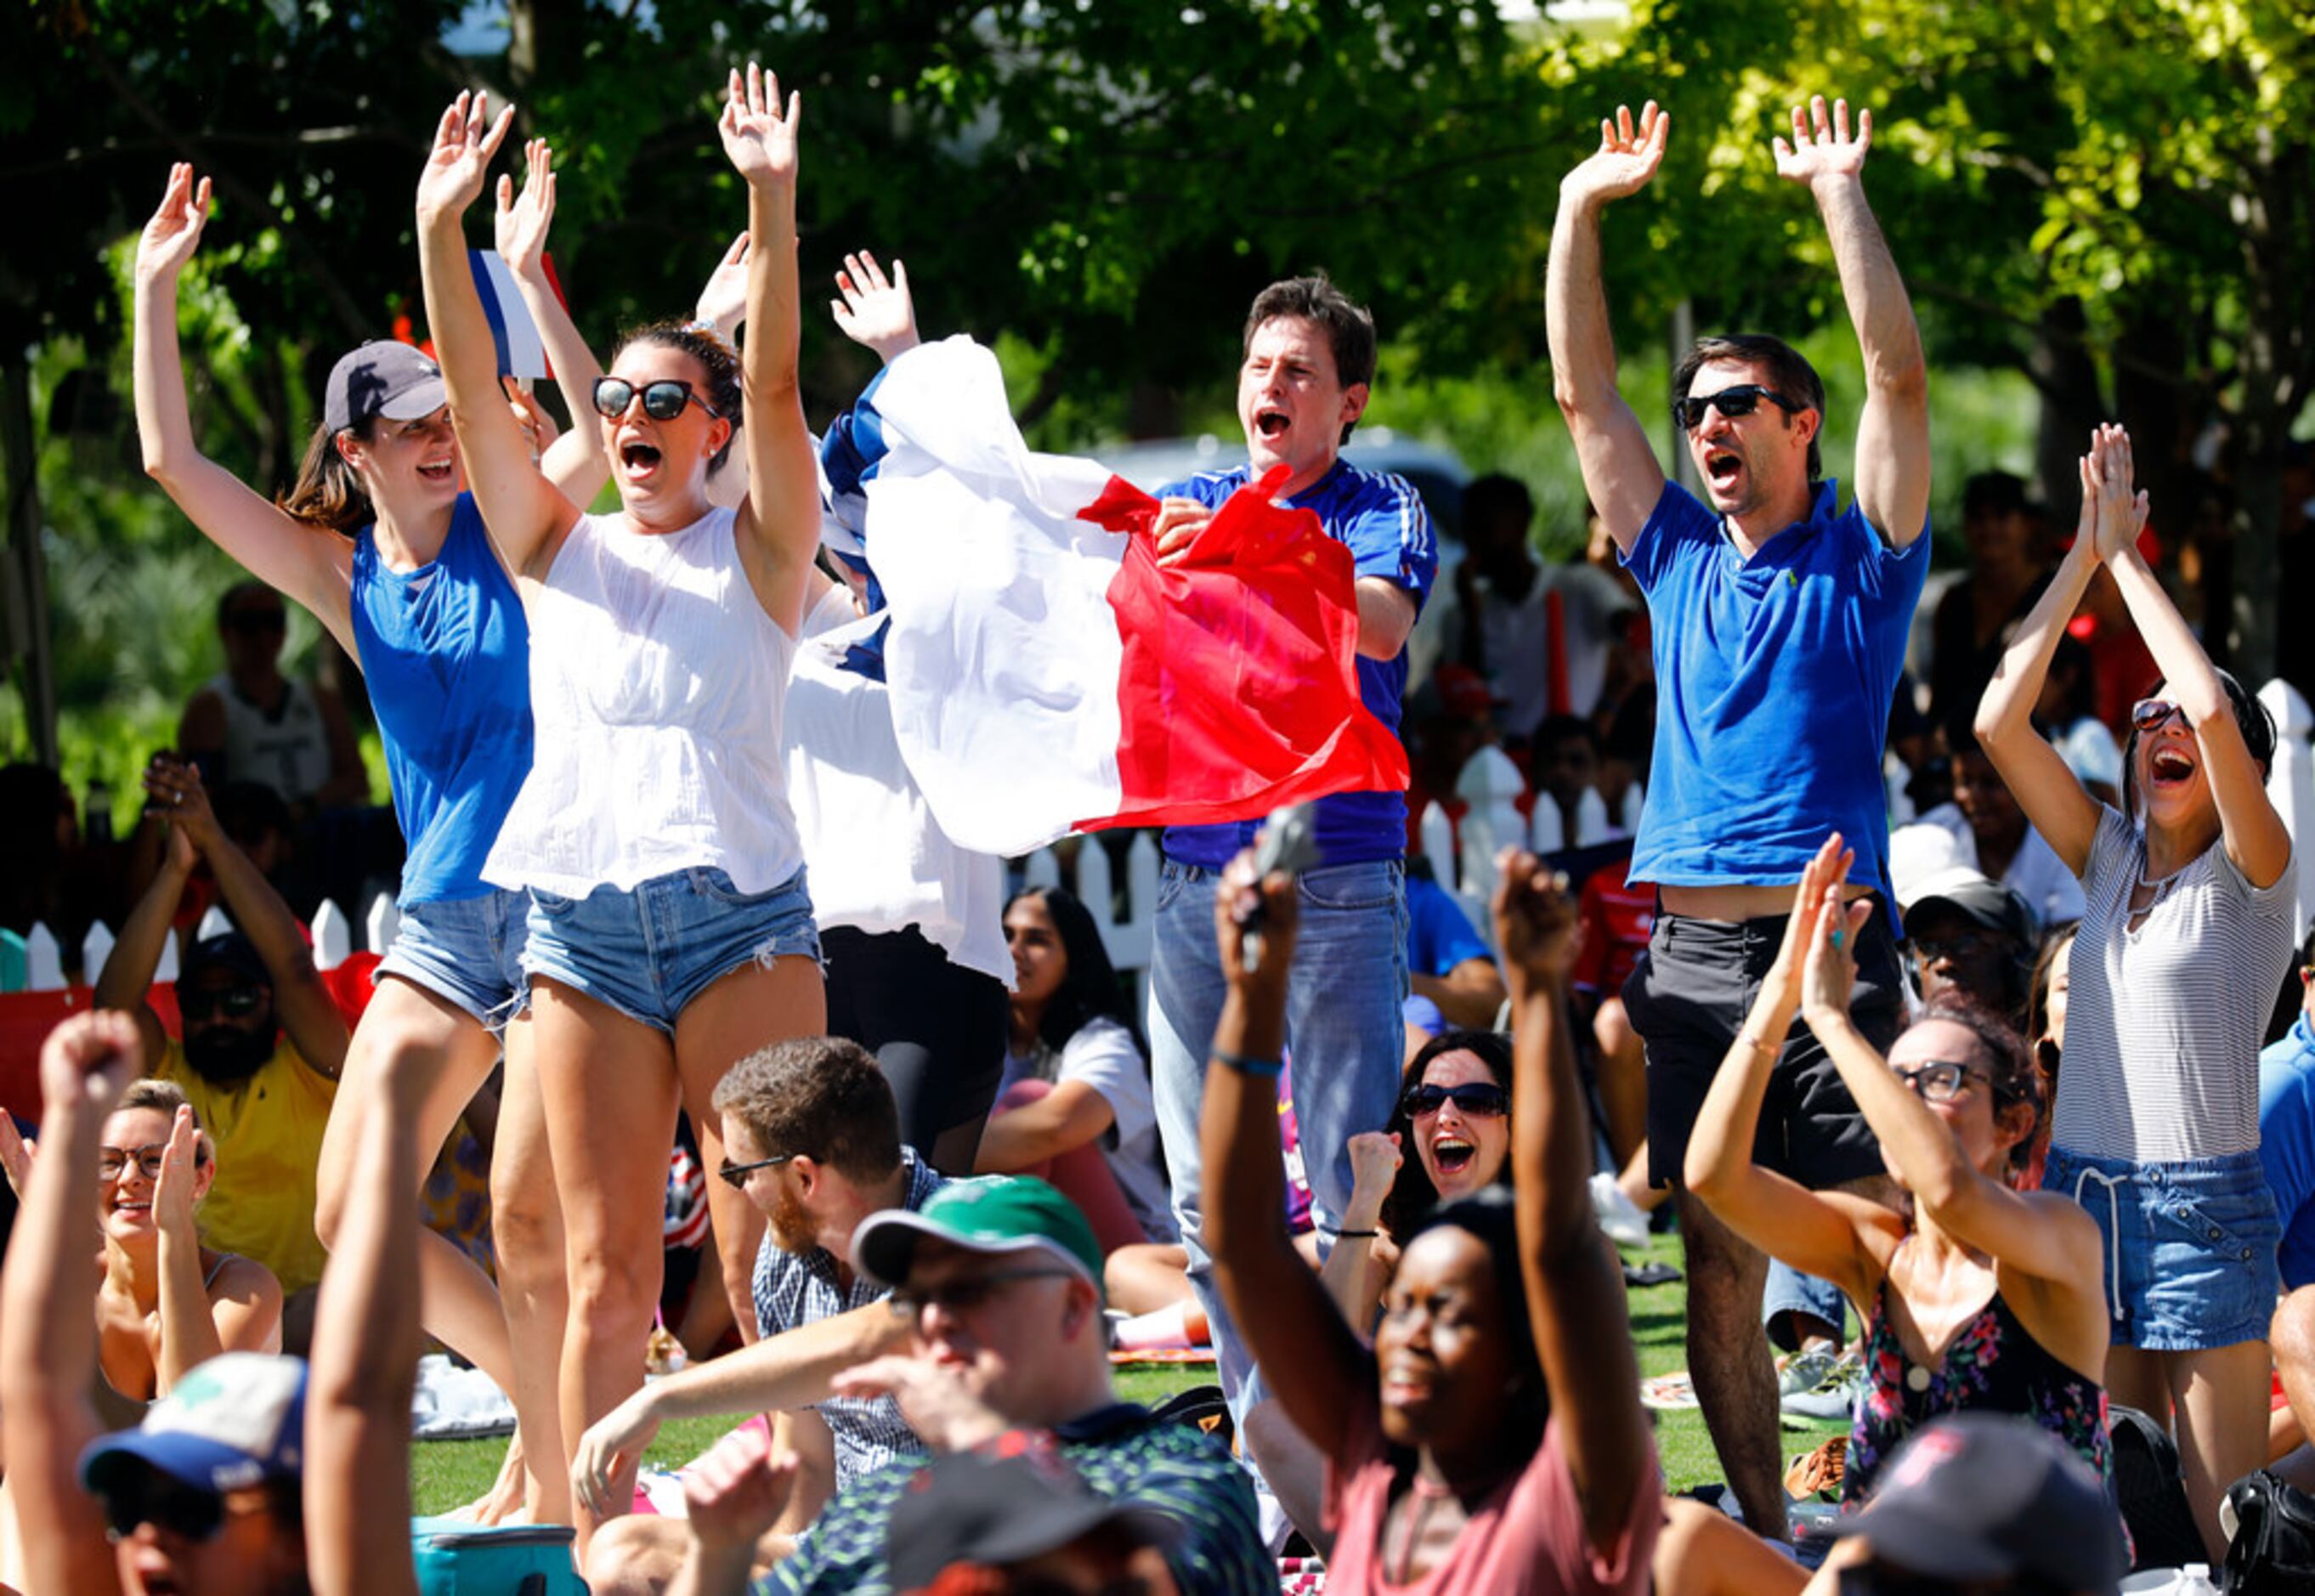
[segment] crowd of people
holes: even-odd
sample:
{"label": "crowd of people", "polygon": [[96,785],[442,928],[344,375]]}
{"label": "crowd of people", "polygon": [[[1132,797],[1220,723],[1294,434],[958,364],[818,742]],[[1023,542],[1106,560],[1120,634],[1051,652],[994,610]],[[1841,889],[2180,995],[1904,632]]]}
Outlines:
{"label": "crowd of people", "polygon": [[[798,385],[800,101],[752,65],[728,81],[717,127],[748,215],[690,317],[643,325],[599,363],[544,269],[557,176],[541,142],[496,187],[495,237],[577,425],[502,380],[465,236],[513,116],[464,94],[441,117],[414,210],[431,348],[366,342],[335,363],[297,482],[272,499],[201,454],[177,343],[177,285],[208,222],[209,182],[179,165],[136,252],[134,385],[146,472],[251,576],[219,605],[229,662],[146,773],[137,894],[83,1013],[47,1039],[36,1141],[0,1115],[0,1164],[21,1203],[0,1280],[0,1591],[414,1591],[408,1417],[424,1336],[482,1369],[512,1400],[519,1434],[484,1519],[557,1526],[597,1592],[1275,1592],[1290,1544],[1343,1592],[2111,1591],[2130,1564],[2228,1560],[2230,1492],[2315,1487],[2315,990],[2271,1024],[2303,932],[2266,709],[2212,661],[2148,560],[2130,439],[2102,427],[2080,457],[2080,523],[2054,567],[2036,559],[2025,484],[1989,474],[1963,497],[1973,568],[1935,607],[1926,695],[1905,674],[1930,558],[1928,371],[1904,286],[1864,195],[1871,116],[1797,106],[1772,155],[1819,211],[1867,376],[1848,499],[1823,474],[1824,385],[1793,346],[1761,333],[1703,338],[1674,370],[1672,413],[1699,492],[1672,481],[1617,385],[1602,215],[1654,177],[1671,118],[1620,110],[1561,185],[1547,293],[1554,382],[1593,508],[1587,562],[1557,571],[1534,558],[1528,495],[1508,477],[1473,483],[1450,590],[1421,497],[1343,457],[1377,374],[1372,318],[1323,276],[1275,282],[1252,302],[1237,385],[1247,463],[1173,484],[1138,535],[1162,574],[1249,490],[1295,509],[1347,551],[1348,690],[1410,745],[1410,788],[1330,792],[1268,824],[1186,804],[1165,834],[1146,1007],[1132,1002],[1088,906],[952,841],[909,767],[873,527],[884,489],[874,394],[813,435]],[[264,843],[363,789],[342,706],[278,670],[287,598],[307,607],[364,674],[404,843],[397,935],[350,1027]],[[1672,1224],[1682,1238],[1690,1375],[1726,1487],[1718,1506],[1665,1494],[1616,1248]],[[736,1344],[647,1383],[679,1123],[704,1181],[712,1250],[695,1290]],[[1508,767],[1555,853],[1506,850],[1482,927],[1449,892],[1459,860],[1408,860],[1432,800],[1459,820]],[[1118,1399],[1112,1348],[1211,1343],[1221,1393],[1202,1424]],[[836,325],[894,370],[919,343],[906,271],[860,253],[837,277]],[[1814,1459],[1843,1516],[1803,1533],[1780,1455],[1778,1408],[1827,1392],[1851,1429]],[[739,1422],[685,1473],[683,1517],[636,1511],[643,1453],[671,1419]],[[421,1224],[421,1186],[468,1157],[488,1222]],[[1411,683],[1409,637],[1429,600],[1454,607],[1444,664]],[[167,940],[213,902],[232,919],[155,984]],[[226,791],[260,780],[280,805],[263,825],[229,823]],[[1891,830],[1890,750],[1912,771],[1907,824]]]}

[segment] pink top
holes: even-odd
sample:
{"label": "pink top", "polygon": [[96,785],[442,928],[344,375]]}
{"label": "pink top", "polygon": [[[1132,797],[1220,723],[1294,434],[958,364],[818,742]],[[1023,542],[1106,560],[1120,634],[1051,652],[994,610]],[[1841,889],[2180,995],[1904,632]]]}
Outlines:
{"label": "pink top", "polygon": [[1422,1578],[1403,1587],[1388,1583],[1381,1547],[1394,1473],[1380,1427],[1376,1388],[1368,1384],[1360,1408],[1350,1415],[1345,1457],[1328,1472],[1326,1511],[1338,1533],[1326,1578],[1330,1596],[1404,1592],[1424,1596],[1566,1596],[1645,1592],[1649,1587],[1653,1547],[1662,1519],[1662,1485],[1651,1450],[1645,1477],[1609,1556],[1593,1551],[1585,1534],[1580,1501],[1561,1446],[1558,1420],[1553,1417],[1532,1462],[1473,1514],[1449,1556]]}

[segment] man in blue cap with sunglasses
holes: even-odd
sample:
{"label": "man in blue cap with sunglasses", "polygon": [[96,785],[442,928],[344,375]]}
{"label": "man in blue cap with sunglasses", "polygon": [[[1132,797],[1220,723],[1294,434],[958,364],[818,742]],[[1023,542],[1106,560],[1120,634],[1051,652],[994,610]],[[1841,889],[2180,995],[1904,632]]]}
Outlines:
{"label": "man in blue cap with sunglasses", "polygon": [[[1751,335],[1702,339],[1673,373],[1673,418],[1705,493],[1701,500],[1666,478],[1642,424],[1619,395],[1601,275],[1601,211],[1649,182],[1665,151],[1670,118],[1654,104],[1602,123],[1601,147],[1562,180],[1547,296],[1555,386],[1592,501],[1650,607],[1659,697],[1652,775],[1628,878],[1659,892],[1650,944],[1623,991],[1628,1014],[1646,1044],[1651,1184],[1677,1183],[1690,1130],[1715,1074],[1736,1047],[1777,1054],[1755,1158],[1812,1188],[1885,1189],[1876,1144],[1835,1073],[1808,1035],[1739,1038],[1753,994],[1778,950],[1794,884],[1827,834],[1837,830],[1857,853],[1856,893],[1892,898],[1882,761],[1890,705],[1927,567],[1929,466],[1925,365],[1908,297],[1861,188],[1872,119],[1819,100],[1791,111],[1791,137],[1773,141],[1778,175],[1806,185],[1819,207],[1863,355],[1867,393],[1857,431],[1854,501],[1844,510],[1821,470],[1823,386],[1803,356],[1776,338]],[[1676,1193],[1690,1276],[1688,1341],[1692,1379],[1723,1465],[1750,1526],[1778,1539],[1787,1533],[1779,1476],[1777,1382],[1759,1320],[1766,1262],[1681,1191]],[[1886,911],[1861,931],[1854,1017],[1884,1047],[1902,1018],[1902,971]]]}

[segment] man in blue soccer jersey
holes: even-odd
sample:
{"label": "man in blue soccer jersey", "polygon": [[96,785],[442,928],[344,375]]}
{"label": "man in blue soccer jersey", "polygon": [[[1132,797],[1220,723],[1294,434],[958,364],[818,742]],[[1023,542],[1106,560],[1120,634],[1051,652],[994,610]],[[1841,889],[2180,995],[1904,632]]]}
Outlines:
{"label": "man in blue soccer jersey", "polygon": [[[1423,501],[1402,478],[1360,470],[1340,454],[1367,404],[1377,357],[1372,317],[1322,276],[1277,281],[1256,296],[1245,324],[1237,401],[1248,463],[1168,486],[1157,528],[1160,562],[1178,555],[1230,494],[1282,463],[1291,469],[1278,501],[1316,512],[1326,532],[1355,556],[1360,693],[1366,706],[1395,730],[1407,673],[1406,643],[1436,571],[1436,547]],[[1399,1006],[1407,988],[1402,873],[1406,829],[1404,791],[1344,793],[1317,801],[1318,864],[1301,874],[1302,930],[1288,1008],[1297,1113],[1321,1237],[1338,1221],[1352,1195],[1349,1136],[1384,1125],[1396,1101],[1403,1034]],[[1193,1282],[1214,1328],[1223,1385],[1241,1417],[1259,1398],[1248,1399],[1249,1365],[1214,1289],[1202,1238],[1198,1118],[1208,1050],[1227,989],[1216,946],[1211,896],[1220,868],[1252,839],[1252,823],[1169,829],[1158,912],[1149,1017],[1157,1106]]]}
{"label": "man in blue soccer jersey", "polygon": [[[1853,502],[1844,510],[1820,469],[1824,391],[1805,359],[1778,339],[1752,335],[1700,340],[1673,374],[1674,420],[1706,491],[1703,501],[1666,479],[1640,421],[1621,397],[1601,277],[1601,211],[1646,184],[1663,155],[1669,119],[1654,105],[1603,123],[1601,148],[1564,178],[1552,243],[1547,306],[1556,395],[1574,440],[1588,492],[1649,604],[1659,700],[1652,775],[1629,875],[1660,895],[1649,947],[1625,988],[1626,1008],[1646,1044],[1651,1183],[1678,1183],[1690,1128],[1716,1070],[1775,1056],[1754,1157],[1807,1186],[1886,1191],[1877,1146],[1832,1068],[1807,1034],[1740,1035],[1740,1028],[1779,947],[1794,884],[1827,834],[1838,830],[1857,854],[1851,893],[1880,899],[1860,935],[1854,1018],[1885,1049],[1902,1020],[1902,971],[1893,934],[1882,758],[1889,706],[1929,561],[1927,511],[1930,476],[1924,359],[1908,297],[1860,185],[1872,123],[1818,100],[1774,143],[1778,173],[1809,188],[1823,217],[1863,357],[1867,395],[1858,423]],[[1688,1343],[1694,1388],[1748,1526],[1770,1538],[1787,1535],[1779,1471],[1777,1382],[1759,1319],[1766,1261],[1681,1190],[1677,1197],[1690,1272]]]}

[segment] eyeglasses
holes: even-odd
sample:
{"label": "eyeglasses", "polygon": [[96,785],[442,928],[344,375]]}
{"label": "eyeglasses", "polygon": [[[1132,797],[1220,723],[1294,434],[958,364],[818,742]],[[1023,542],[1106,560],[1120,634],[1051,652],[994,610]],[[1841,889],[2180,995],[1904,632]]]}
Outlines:
{"label": "eyeglasses", "polygon": [[654,421],[670,421],[681,414],[687,403],[696,403],[713,418],[721,414],[694,393],[689,383],[680,379],[660,379],[638,386],[625,379],[605,377],[596,379],[592,395],[594,406],[600,415],[615,421],[625,417],[639,392],[644,414]]}
{"label": "eyeglasses", "polygon": [[927,1286],[895,1288],[889,1299],[891,1309],[897,1316],[913,1322],[920,1319],[926,1308],[936,1306],[950,1313],[969,1313],[983,1306],[1002,1287],[1031,1280],[1072,1277],[1073,1272],[1060,1268],[1041,1268],[996,1271]]}
{"label": "eyeglasses", "polygon": [[2165,724],[2172,716],[2183,714],[2179,705],[2170,701],[2157,697],[2150,697],[2137,700],[2132,707],[2130,719],[2133,726],[2140,733],[2151,733]]}
{"label": "eyeglasses", "polygon": [[1911,1068],[1892,1064],[1892,1072],[1925,1101],[1934,1103],[1950,1101],[1961,1094],[1968,1081],[1976,1080],[1991,1086],[1991,1077],[1984,1071],[1957,1062],[1934,1060]]}
{"label": "eyeglasses", "polygon": [[1508,1113],[1508,1095],[1502,1086],[1489,1083],[1474,1082],[1450,1086],[1419,1083],[1406,1087],[1400,1100],[1400,1110],[1411,1120],[1436,1114],[1443,1104],[1451,1101],[1463,1114],[1485,1117],[1501,1117]]}
{"label": "eyeglasses", "polygon": [[742,1164],[735,1164],[726,1159],[719,1166],[716,1173],[726,1184],[736,1190],[744,1188],[748,1176],[756,1170],[781,1166],[802,1155],[790,1153]]}
{"label": "eyeglasses", "polygon": [[133,1148],[100,1147],[98,1153],[98,1169],[102,1181],[117,1182],[125,1168],[132,1162],[147,1181],[157,1181],[162,1171],[165,1149],[165,1143],[156,1143]]}
{"label": "eyeglasses", "polygon": [[1709,395],[1682,397],[1673,403],[1672,412],[1676,424],[1683,430],[1692,430],[1701,424],[1708,409],[1716,407],[1731,420],[1752,413],[1761,399],[1768,399],[1789,415],[1804,407],[1777,392],[1756,384],[1734,386]]}
{"label": "eyeglasses", "polygon": [[235,1493],[233,1497],[195,1487],[148,1466],[128,1469],[109,1485],[102,1496],[109,1534],[116,1540],[129,1538],[144,1524],[190,1542],[205,1542],[216,1535],[227,1516],[240,1517],[266,1509],[271,1503],[269,1493]]}
{"label": "eyeglasses", "polygon": [[227,616],[225,625],[239,635],[254,636],[283,632],[286,628],[286,611],[271,610],[237,612]]}
{"label": "eyeglasses", "polygon": [[204,1019],[221,1013],[230,1018],[245,1018],[256,1013],[263,1001],[263,994],[254,988],[237,987],[217,989],[198,989],[178,993],[178,1007],[182,1017],[194,1020]]}

